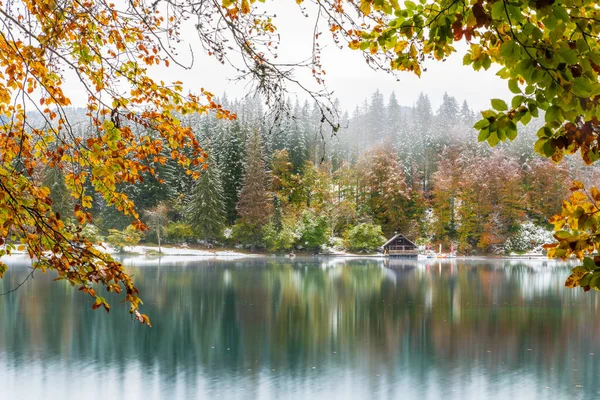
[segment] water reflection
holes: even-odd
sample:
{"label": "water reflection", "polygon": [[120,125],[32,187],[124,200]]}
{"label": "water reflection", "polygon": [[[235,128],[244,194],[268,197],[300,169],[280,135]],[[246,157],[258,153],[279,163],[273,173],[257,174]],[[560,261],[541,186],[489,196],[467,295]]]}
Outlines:
{"label": "water reflection", "polygon": [[[266,258],[229,261],[161,259],[161,263],[125,259],[145,297],[145,309],[155,325],[151,330],[129,321],[126,310],[114,297],[112,313],[90,312],[91,302],[64,283],[51,283],[53,276],[40,276],[12,295],[0,298],[0,386],[3,399],[63,399],[93,398],[129,399],[178,398],[268,399],[509,398],[598,398],[596,383],[600,372],[599,324],[594,317],[598,309],[598,295],[565,290],[562,285],[568,266],[540,261],[472,261],[456,260],[423,262],[345,259],[282,259]],[[1,292],[16,285],[28,274],[25,263],[15,264],[0,285]]]}

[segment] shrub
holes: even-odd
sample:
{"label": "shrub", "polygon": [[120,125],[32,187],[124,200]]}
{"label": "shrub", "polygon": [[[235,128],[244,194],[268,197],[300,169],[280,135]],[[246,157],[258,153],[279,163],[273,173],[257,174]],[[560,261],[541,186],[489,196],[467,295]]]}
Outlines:
{"label": "shrub", "polygon": [[262,229],[260,225],[250,223],[242,222],[238,222],[232,227],[231,236],[230,240],[234,243],[239,243],[246,247],[250,247],[252,250],[256,247],[264,247],[262,240]]}
{"label": "shrub", "polygon": [[121,253],[124,251],[124,247],[129,246],[134,246],[138,244],[141,239],[142,235],[141,233],[130,225],[121,231],[114,229],[109,230],[109,234],[106,239],[110,246],[114,248],[117,252]]}
{"label": "shrub", "polygon": [[194,233],[191,225],[181,222],[168,222],[166,229],[166,238],[169,243],[179,243],[188,242],[194,239]]}
{"label": "shrub", "polygon": [[294,231],[288,224],[284,224],[278,232],[276,226],[273,222],[271,222],[263,227],[263,238],[267,249],[272,252],[291,250],[298,239],[298,235]]}
{"label": "shrub", "polygon": [[545,229],[545,228],[534,225],[532,222],[527,222],[520,226],[517,232],[512,236],[506,240],[504,247],[507,253],[524,253],[532,250],[540,252],[542,251],[542,245],[546,243],[550,243],[554,241],[551,231]]}
{"label": "shrub", "polygon": [[301,219],[297,233],[300,238],[298,243],[308,249],[312,249],[316,251],[320,250],[322,246],[328,243],[330,235],[329,226],[326,217],[317,215],[313,212],[308,210],[304,210]]}
{"label": "shrub", "polygon": [[99,229],[95,226],[90,224],[86,224],[82,229],[81,234],[87,238],[90,242],[94,244],[98,244],[102,242],[104,239],[100,233]]}
{"label": "shrub", "polygon": [[387,241],[383,235],[381,226],[367,223],[362,223],[348,230],[346,236],[346,246],[348,250],[360,252],[371,252],[375,251]]}

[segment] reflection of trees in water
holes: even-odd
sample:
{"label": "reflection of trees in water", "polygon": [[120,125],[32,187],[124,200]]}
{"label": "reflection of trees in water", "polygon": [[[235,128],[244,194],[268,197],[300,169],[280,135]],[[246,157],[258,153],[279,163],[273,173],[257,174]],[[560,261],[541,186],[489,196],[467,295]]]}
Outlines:
{"label": "reflection of trees in water", "polygon": [[[581,359],[592,352],[600,353],[594,338],[600,328],[600,323],[588,317],[598,311],[595,298],[564,290],[561,285],[566,269],[535,269],[525,263],[504,267],[501,262],[469,263],[462,261],[388,264],[385,268],[375,261],[354,260],[328,266],[317,261],[255,259],[234,262],[206,261],[177,266],[145,266],[131,269],[146,301],[145,310],[151,317],[154,326],[151,330],[127,320],[125,307],[117,306],[118,298],[110,298],[114,306],[111,315],[91,311],[88,299],[62,283],[50,283],[52,277],[40,277],[11,296],[0,298],[0,353],[17,364],[44,351],[46,356],[81,362],[91,361],[125,370],[134,359],[148,371],[157,370],[160,378],[169,381],[182,372],[189,385],[194,386],[199,373],[208,378],[225,376],[258,379],[259,370],[287,371],[297,379],[305,379],[312,366],[331,366],[386,371],[390,374],[410,374],[420,382],[426,382],[432,371],[450,380],[458,370],[468,373],[473,368],[481,368],[491,375],[507,370],[534,373],[545,379],[588,381],[590,387],[599,369],[593,358]],[[27,274],[25,268],[14,268],[0,285],[4,290]],[[574,358],[583,376],[561,375],[552,367],[574,365]],[[538,287],[531,288],[538,276],[543,276]]]}

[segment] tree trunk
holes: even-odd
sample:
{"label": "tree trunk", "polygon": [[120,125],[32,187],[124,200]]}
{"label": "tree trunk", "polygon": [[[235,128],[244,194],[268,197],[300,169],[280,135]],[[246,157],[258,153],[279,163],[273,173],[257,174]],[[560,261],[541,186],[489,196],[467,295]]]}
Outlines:
{"label": "tree trunk", "polygon": [[157,225],[157,233],[158,247],[158,251],[160,255],[162,253],[161,248],[160,228],[160,225]]}

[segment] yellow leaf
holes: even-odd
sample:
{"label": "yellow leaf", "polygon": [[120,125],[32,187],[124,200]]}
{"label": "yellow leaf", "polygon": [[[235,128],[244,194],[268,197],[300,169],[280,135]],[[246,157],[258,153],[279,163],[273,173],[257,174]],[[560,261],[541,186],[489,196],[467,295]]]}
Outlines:
{"label": "yellow leaf", "polygon": [[371,12],[371,5],[369,1],[367,0],[361,0],[360,7],[360,11],[365,15],[369,15]]}
{"label": "yellow leaf", "polygon": [[406,41],[399,41],[394,47],[394,52],[396,53],[400,53],[404,51],[408,45],[408,42]]}
{"label": "yellow leaf", "polygon": [[360,47],[360,42],[358,40],[354,40],[349,43],[349,48],[353,49],[354,50],[358,50]]}
{"label": "yellow leaf", "polygon": [[593,199],[597,201],[600,201],[600,191],[595,187],[593,187],[590,189],[590,193]]}
{"label": "yellow leaf", "polygon": [[242,4],[241,11],[243,14],[248,14],[250,12],[250,8],[248,0],[242,0]]}
{"label": "yellow leaf", "polygon": [[575,180],[574,179],[573,184],[570,190],[572,191],[583,190],[584,188],[584,186],[582,182]]}

